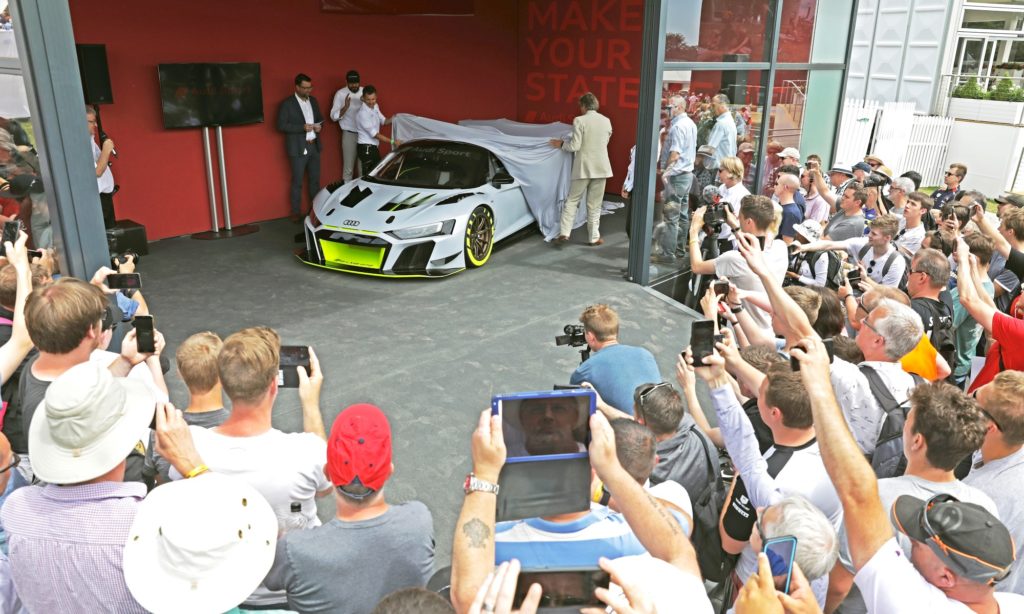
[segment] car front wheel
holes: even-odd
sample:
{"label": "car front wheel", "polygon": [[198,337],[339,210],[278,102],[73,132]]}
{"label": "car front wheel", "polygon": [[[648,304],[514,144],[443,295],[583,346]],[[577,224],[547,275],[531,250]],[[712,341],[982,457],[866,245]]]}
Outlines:
{"label": "car front wheel", "polygon": [[467,223],[464,249],[466,261],[469,267],[474,268],[483,266],[489,259],[492,251],[495,227],[493,213],[487,207],[479,206],[470,214]]}

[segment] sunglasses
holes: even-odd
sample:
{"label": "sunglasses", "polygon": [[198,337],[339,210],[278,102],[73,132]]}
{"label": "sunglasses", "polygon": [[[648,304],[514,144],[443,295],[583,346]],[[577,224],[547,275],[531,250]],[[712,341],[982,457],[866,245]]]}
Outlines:
{"label": "sunglasses", "polygon": [[867,268],[867,273],[870,275],[873,271],[873,269],[876,264],[876,260],[871,260]]}
{"label": "sunglasses", "polygon": [[1000,431],[1004,431],[1003,430],[999,422],[993,417],[991,413],[984,408],[979,405],[978,408],[981,413]]}
{"label": "sunglasses", "polygon": [[638,397],[638,401],[640,406],[644,405],[648,396],[654,391],[660,388],[665,387],[671,386],[671,384],[667,382],[663,382],[651,385],[643,390]]}
{"label": "sunglasses", "polygon": [[18,466],[21,461],[21,457],[16,453],[12,452],[11,457],[12,459],[10,464],[6,467],[0,470],[0,475]]}

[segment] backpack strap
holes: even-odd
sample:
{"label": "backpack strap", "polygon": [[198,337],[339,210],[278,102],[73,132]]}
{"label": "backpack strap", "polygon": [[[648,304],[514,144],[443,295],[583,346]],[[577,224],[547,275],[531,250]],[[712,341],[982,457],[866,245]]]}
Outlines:
{"label": "backpack strap", "polygon": [[[889,388],[885,385],[877,371],[873,367],[862,364],[857,366],[868,381],[872,394],[887,415],[893,411],[902,407],[909,402],[909,398],[902,403],[897,402],[893,396]],[[924,382],[923,378],[916,374],[910,374],[914,380],[916,386]]]}
{"label": "backpack strap", "polygon": [[860,250],[858,253],[858,259],[857,257],[858,262],[863,259],[868,252],[871,247],[870,244],[865,244]]}
{"label": "backpack strap", "polygon": [[883,279],[887,275],[897,255],[900,255],[897,249],[890,254],[885,263],[883,267],[882,274]]}

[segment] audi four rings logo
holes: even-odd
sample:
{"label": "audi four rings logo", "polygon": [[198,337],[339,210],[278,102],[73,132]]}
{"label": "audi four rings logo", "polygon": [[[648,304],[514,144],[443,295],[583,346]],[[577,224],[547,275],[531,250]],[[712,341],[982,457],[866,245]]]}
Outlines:
{"label": "audi four rings logo", "polygon": [[357,220],[344,220],[342,223],[343,226],[356,227],[360,225],[360,222]]}

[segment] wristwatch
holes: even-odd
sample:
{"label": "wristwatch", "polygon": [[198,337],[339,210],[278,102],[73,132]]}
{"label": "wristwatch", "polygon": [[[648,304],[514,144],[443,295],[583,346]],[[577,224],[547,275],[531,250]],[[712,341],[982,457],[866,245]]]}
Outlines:
{"label": "wristwatch", "polygon": [[478,479],[473,473],[469,473],[464,483],[464,491],[467,495],[473,492],[481,492],[492,493],[497,495],[499,491],[499,485],[494,483],[489,482]]}

